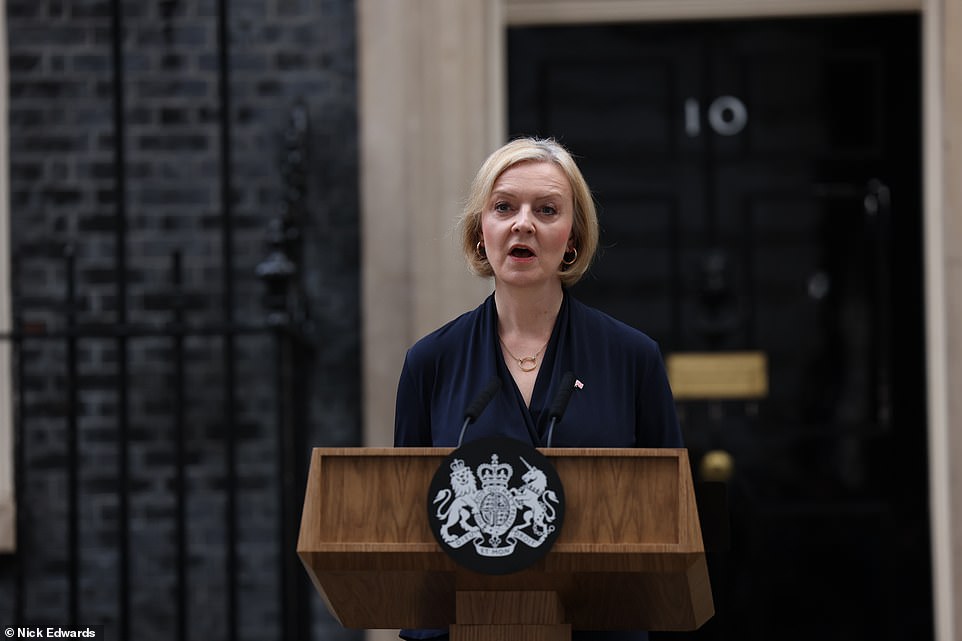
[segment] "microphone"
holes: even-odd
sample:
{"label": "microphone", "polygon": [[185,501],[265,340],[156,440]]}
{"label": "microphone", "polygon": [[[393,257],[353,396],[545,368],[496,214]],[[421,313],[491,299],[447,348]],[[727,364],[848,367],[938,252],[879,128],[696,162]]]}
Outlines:
{"label": "microphone", "polygon": [[564,414],[574,388],[575,377],[573,373],[569,371],[563,375],[557,392],[549,412],[550,421],[547,433],[547,442],[546,447],[551,447],[554,427]]}
{"label": "microphone", "polygon": [[461,445],[467,426],[476,420],[490,402],[501,386],[501,379],[497,377],[493,377],[485,386],[468,406],[464,413],[464,421],[460,431],[457,447],[461,447]]}

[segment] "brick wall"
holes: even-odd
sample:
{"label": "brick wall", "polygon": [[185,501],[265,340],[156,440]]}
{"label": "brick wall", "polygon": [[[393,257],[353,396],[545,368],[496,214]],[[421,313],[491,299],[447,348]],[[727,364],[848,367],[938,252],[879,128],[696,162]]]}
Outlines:
{"label": "brick wall", "polygon": [[[212,327],[230,320],[256,326],[265,324],[264,285],[254,272],[268,254],[267,232],[271,219],[280,219],[291,197],[283,170],[291,109],[302,104],[308,119],[302,216],[297,223],[297,299],[310,349],[297,376],[304,381],[308,407],[303,445],[356,444],[360,434],[356,83],[354,5],[350,0],[233,0],[228,3],[230,113],[222,115],[219,92],[218,11],[216,0],[123,1],[123,130],[114,125],[115,89],[112,3],[105,0],[7,0],[10,83],[11,245],[16,328],[51,333],[65,328],[65,247],[71,247],[76,265],[77,321],[116,328],[119,320],[161,331],[173,318],[172,306],[181,301],[190,327]],[[128,419],[129,600],[131,637],[139,640],[176,638],[176,401],[174,340],[166,336],[134,336],[123,342],[111,336],[77,341],[78,483],[72,487],[67,471],[70,400],[66,340],[27,338],[19,351],[21,404],[19,489],[23,534],[16,556],[0,556],[0,623],[10,622],[20,609],[27,623],[66,622],[70,617],[68,495],[78,491],[78,622],[116,625],[119,616],[120,502],[118,427],[125,406]],[[280,639],[280,503],[275,342],[269,334],[238,335],[234,341],[234,421],[225,410],[225,339],[199,333],[185,339],[186,492],[189,638],[220,639],[226,635],[226,434],[235,435],[237,480],[238,621],[241,639]],[[225,310],[221,117],[229,121],[233,306]],[[357,638],[331,621],[312,593],[313,639]],[[118,288],[118,198],[126,207],[124,241],[126,287]],[[172,253],[182,254],[184,290],[179,296],[171,286]],[[115,142],[123,138],[125,182],[118,191]]]}

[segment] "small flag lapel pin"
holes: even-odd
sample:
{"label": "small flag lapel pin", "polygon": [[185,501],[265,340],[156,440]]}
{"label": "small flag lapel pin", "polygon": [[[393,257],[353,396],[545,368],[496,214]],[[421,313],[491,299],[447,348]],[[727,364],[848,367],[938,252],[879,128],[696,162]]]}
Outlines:
{"label": "small flag lapel pin", "polygon": [[574,384],[574,388],[575,387],[578,389],[583,389],[584,385],[580,380],[576,380]]}

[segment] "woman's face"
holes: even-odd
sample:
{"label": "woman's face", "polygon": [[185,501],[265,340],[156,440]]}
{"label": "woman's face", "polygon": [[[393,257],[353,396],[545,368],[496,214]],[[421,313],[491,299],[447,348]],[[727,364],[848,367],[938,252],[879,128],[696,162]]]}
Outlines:
{"label": "woman's face", "polygon": [[498,177],[483,211],[481,219],[482,235],[487,258],[493,270],[496,284],[519,286],[537,286],[552,281],[560,282],[558,274],[565,252],[570,248],[574,211],[572,189],[564,172],[553,162],[529,161],[511,166]]}

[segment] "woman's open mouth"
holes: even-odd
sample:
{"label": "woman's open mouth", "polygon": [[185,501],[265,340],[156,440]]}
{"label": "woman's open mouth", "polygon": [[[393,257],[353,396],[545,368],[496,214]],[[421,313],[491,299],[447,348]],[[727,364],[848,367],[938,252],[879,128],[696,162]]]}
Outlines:
{"label": "woman's open mouth", "polygon": [[522,246],[518,246],[511,249],[509,253],[512,257],[519,258],[530,258],[535,256],[534,252],[530,249]]}

